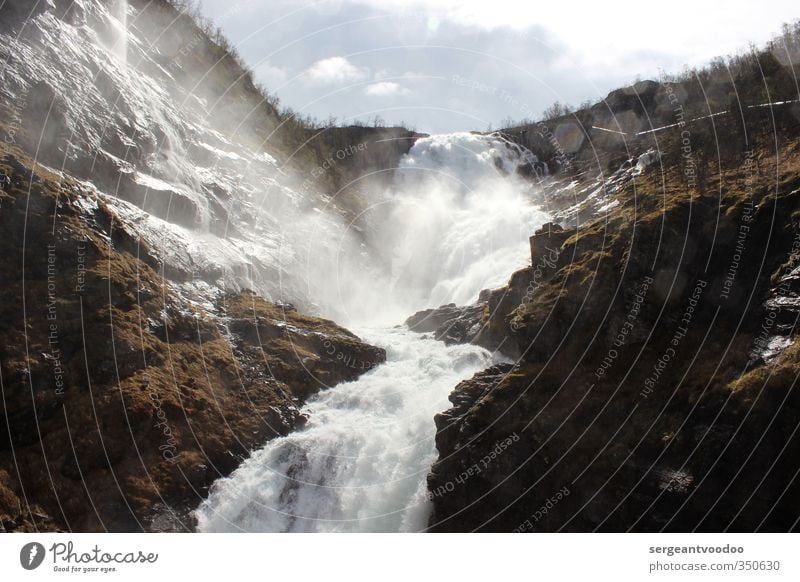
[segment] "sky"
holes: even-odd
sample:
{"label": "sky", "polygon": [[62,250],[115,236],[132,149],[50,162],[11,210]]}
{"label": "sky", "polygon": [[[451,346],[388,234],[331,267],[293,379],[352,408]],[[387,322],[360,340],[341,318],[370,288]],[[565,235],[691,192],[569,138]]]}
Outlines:
{"label": "sky", "polygon": [[539,118],[543,110],[556,101],[576,106],[586,101],[598,102],[612,90],[640,79],[657,79],[661,72],[679,72],[686,66],[701,66],[715,56],[745,51],[750,43],[762,45],[786,23],[800,18],[796,0],[743,0],[713,1],[621,2],[482,0],[200,0],[204,14],[220,26],[253,70],[257,80],[286,105],[303,114],[344,124],[357,120],[407,126],[428,133],[489,129],[510,119]]}

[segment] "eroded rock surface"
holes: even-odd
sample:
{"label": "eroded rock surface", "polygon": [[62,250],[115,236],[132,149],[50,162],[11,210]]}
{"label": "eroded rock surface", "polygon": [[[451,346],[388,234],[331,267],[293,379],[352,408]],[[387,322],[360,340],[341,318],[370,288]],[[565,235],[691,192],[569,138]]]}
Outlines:
{"label": "eroded rock surface", "polygon": [[[800,158],[791,144],[780,154],[780,177],[746,165],[727,170],[705,192],[687,191],[678,169],[645,175],[616,194],[616,208],[587,223],[544,255],[551,266],[536,272],[535,264],[514,274],[505,288],[491,291],[482,320],[482,340],[516,357],[516,364],[492,368],[458,385],[449,398],[453,406],[436,417],[438,458],[428,479],[434,509],[429,525],[433,531],[785,531],[796,527],[800,444],[796,429],[799,421],[796,274],[799,262]],[[760,167],[770,167],[776,160],[761,152]]]}
{"label": "eroded rock surface", "polygon": [[191,530],[189,511],[204,497],[212,481],[231,472],[254,448],[305,423],[298,409],[308,397],[339,382],[352,380],[368,369],[352,362],[384,362],[385,352],[361,342],[358,337],[330,321],[298,313],[292,306],[272,304],[249,292],[225,293],[200,285],[170,283],[162,276],[158,262],[104,203],[75,182],[36,168],[21,152],[5,152],[0,167],[12,175],[13,186],[0,194],[0,229],[4,233],[0,265],[5,282],[0,289],[0,352],[3,411],[0,422],[0,522],[6,531],[68,530],[87,531]]}

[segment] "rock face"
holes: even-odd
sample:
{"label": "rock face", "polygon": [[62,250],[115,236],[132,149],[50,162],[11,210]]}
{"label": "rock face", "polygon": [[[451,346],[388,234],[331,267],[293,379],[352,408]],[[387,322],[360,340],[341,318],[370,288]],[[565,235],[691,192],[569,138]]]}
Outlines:
{"label": "rock face", "polygon": [[[308,276],[323,269],[302,269],[310,234],[323,239],[364,209],[361,173],[386,178],[420,135],[402,128],[314,127],[283,111],[254,84],[253,75],[224,40],[167,0],[49,0],[44,2],[0,1],[0,76],[0,170],[11,173],[13,184],[0,194],[0,273],[0,384],[3,407],[0,423],[0,529],[19,531],[52,530],[100,531],[191,530],[190,510],[200,502],[212,481],[231,472],[253,448],[306,423],[298,409],[308,397],[331,385],[354,379],[385,359],[385,354],[330,321],[304,315],[289,304],[262,300],[278,297],[308,312],[317,308]],[[127,10],[122,28],[119,7]]]}
{"label": "rock face", "polygon": [[161,276],[161,267],[146,246],[111,211],[80,184],[39,169],[18,150],[3,153],[0,169],[11,173],[13,185],[0,195],[0,225],[3,235],[0,269],[6,283],[0,289],[0,352],[3,412],[0,416],[0,523],[5,531],[79,530],[83,531],[191,530],[189,510],[197,505],[214,479],[229,474],[252,449],[305,423],[298,409],[310,395],[337,383],[354,379],[368,369],[352,362],[383,362],[385,351],[362,343],[355,335],[329,321],[300,314],[292,306],[272,304],[251,293],[210,292],[199,283],[179,289]]}
{"label": "rock face", "polygon": [[545,270],[554,268],[561,248],[565,241],[577,232],[574,230],[566,230],[556,223],[547,223],[540,228],[529,240],[531,252],[531,264],[534,268],[539,267],[542,272],[541,277],[547,276]]}
{"label": "rock face", "polygon": [[492,368],[458,385],[449,398],[453,406],[436,417],[438,458],[428,478],[434,509],[429,525],[432,531],[784,531],[798,527],[800,443],[797,432],[800,404],[795,381],[800,373],[800,347],[796,341],[798,267],[800,263],[800,156],[793,142],[780,152],[780,171],[776,182],[773,157],[763,151],[756,154],[758,163],[746,163],[726,170],[703,192],[688,188],[680,168],[667,168],[664,174],[646,174],[617,194],[618,206],[541,253],[548,263],[536,273],[535,265],[513,274],[507,287],[490,292],[477,341],[502,348],[518,362]]}
{"label": "rock face", "polygon": [[460,343],[469,343],[475,340],[481,330],[481,321],[484,310],[484,301],[479,300],[478,304],[460,307],[452,303],[436,308],[419,311],[406,320],[405,324],[410,330],[423,333],[433,332],[435,339],[442,341],[449,345]]}
{"label": "rock face", "polygon": [[[4,64],[0,76],[0,141],[18,146],[41,163],[74,178],[91,182],[120,216],[126,213],[148,245],[159,252],[169,278],[201,279],[212,285],[254,290],[264,297],[284,297],[310,312],[319,302],[308,290],[318,284],[308,279],[323,268],[307,267],[302,254],[323,254],[307,250],[312,235],[333,237],[370,205],[361,192],[362,185],[388,178],[418,135],[403,128],[334,127],[321,129],[279,110],[274,100],[256,87],[252,74],[222,38],[211,39],[197,22],[174,7],[187,4],[160,0],[51,0],[32,3],[27,0],[5,0],[0,8],[0,59]],[[354,244],[362,244],[372,233],[350,229]],[[121,33],[118,8],[127,8],[127,28]],[[114,47],[119,43],[126,45],[125,58]],[[309,214],[323,209],[310,227]],[[202,243],[190,236],[199,232]]]}

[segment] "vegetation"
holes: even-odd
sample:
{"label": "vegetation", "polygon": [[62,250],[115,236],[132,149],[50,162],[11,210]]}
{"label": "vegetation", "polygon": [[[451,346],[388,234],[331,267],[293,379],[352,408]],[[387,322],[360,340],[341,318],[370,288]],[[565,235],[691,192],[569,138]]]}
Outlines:
{"label": "vegetation", "polygon": [[[687,68],[677,74],[665,74],[657,81],[638,81],[631,86],[613,91],[602,101],[594,104],[586,103],[574,111],[567,105],[556,103],[543,112],[541,120],[503,121],[502,133],[532,150],[551,165],[551,170],[567,168],[560,158],[588,160],[598,154],[612,171],[633,153],[655,148],[672,163],[685,153],[681,149],[689,131],[692,162],[697,166],[698,178],[702,183],[709,172],[740,164],[742,154],[757,145],[777,145],[800,130],[800,82],[798,78],[800,59],[800,21],[782,26],[782,31],[763,47],[750,46],[734,55],[715,58],[705,67]],[[558,128],[572,125],[578,127],[584,138],[578,148],[572,148],[561,139]]]}

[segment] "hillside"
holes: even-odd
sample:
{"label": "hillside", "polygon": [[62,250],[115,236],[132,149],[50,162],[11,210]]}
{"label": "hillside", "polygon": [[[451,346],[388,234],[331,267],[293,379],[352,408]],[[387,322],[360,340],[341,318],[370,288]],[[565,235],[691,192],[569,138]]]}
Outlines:
{"label": "hillside", "polygon": [[[449,397],[453,407],[436,416],[438,458],[428,479],[434,510],[429,527],[435,531],[786,531],[798,528],[797,477],[800,466],[797,329],[800,257],[800,111],[796,86],[780,82],[792,77],[792,67],[779,67],[771,49],[742,60],[735,86],[742,101],[724,102],[734,88],[712,84],[722,101],[709,97],[709,82],[720,70],[718,65],[676,82],[643,82],[611,93],[604,102],[540,124],[506,129],[502,134],[539,152],[556,176],[538,178],[555,221],[531,237],[531,266],[513,274],[507,286],[485,293],[477,305],[467,310],[443,309],[428,313],[437,335],[446,341],[472,341],[513,356],[517,363],[493,367],[458,386]],[[690,121],[704,112],[714,114],[722,106],[744,113]],[[759,62],[766,74],[763,85],[744,78]],[[779,103],[751,108],[766,98]],[[622,134],[596,129],[611,126]]]}
{"label": "hillside", "polygon": [[300,313],[312,307],[299,267],[303,254],[284,258],[274,249],[298,244],[294,234],[277,231],[278,219],[258,212],[267,197],[288,215],[302,215],[315,205],[334,207],[327,223],[333,225],[359,210],[350,182],[358,175],[393,167],[413,142],[413,133],[401,128],[313,128],[276,109],[232,52],[165,0],[126,2],[125,55],[118,50],[120,20],[113,2],[86,0],[75,2],[2,2],[0,110],[0,171],[12,181],[0,194],[0,220],[3,224],[0,352],[3,410],[0,435],[0,527],[6,531],[186,531],[195,528],[190,512],[205,497],[212,482],[229,474],[257,447],[304,424],[303,402],[319,391],[360,376],[370,367],[353,368],[353,359],[378,365],[386,355],[329,320]]}

